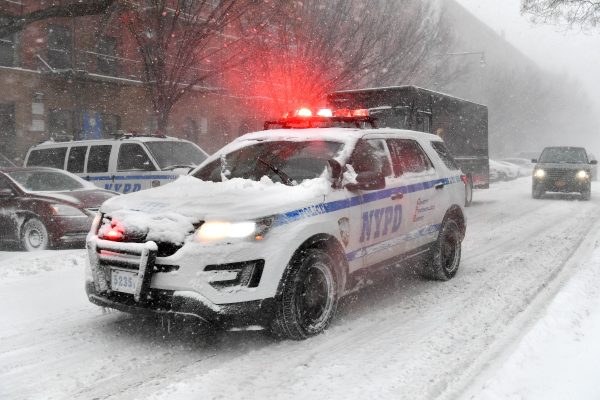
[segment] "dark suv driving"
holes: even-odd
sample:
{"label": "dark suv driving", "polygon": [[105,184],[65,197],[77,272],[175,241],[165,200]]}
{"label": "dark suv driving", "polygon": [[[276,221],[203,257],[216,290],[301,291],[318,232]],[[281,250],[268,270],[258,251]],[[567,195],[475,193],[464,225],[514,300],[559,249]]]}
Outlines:
{"label": "dark suv driving", "polygon": [[533,159],[532,162],[536,164],[533,171],[532,188],[532,197],[536,199],[540,198],[547,192],[579,192],[583,200],[589,200],[591,193],[591,165],[596,165],[598,161],[594,160],[589,161],[586,150],[581,147],[546,147],[542,152],[539,160]]}

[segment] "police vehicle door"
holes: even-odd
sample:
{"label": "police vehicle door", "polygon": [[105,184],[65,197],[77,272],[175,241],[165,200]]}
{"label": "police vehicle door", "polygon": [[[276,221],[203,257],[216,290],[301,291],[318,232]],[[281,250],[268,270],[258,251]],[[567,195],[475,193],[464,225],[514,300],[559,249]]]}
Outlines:
{"label": "police vehicle door", "polygon": [[[121,143],[119,148],[117,162],[117,170],[114,183],[113,190],[123,193],[129,193],[152,187],[152,181],[156,180],[160,181],[158,176],[158,169],[144,148],[138,143]],[[172,173],[167,174],[172,176]]]}
{"label": "police vehicle door", "polygon": [[416,250],[437,238],[437,232],[436,218],[438,210],[436,210],[438,196],[442,195],[443,185],[438,182],[438,175],[432,163],[417,141],[412,139],[387,139],[387,141],[396,173],[401,173],[403,179],[405,204],[407,208],[405,226],[411,227],[406,232],[405,240],[406,244],[405,251]]}
{"label": "police vehicle door", "polygon": [[109,190],[113,190],[113,174],[109,171],[109,167],[111,164],[111,157],[114,157],[112,150],[113,146],[112,144],[98,144],[96,145],[91,145],[88,152],[86,163],[86,169],[84,174],[80,174],[83,178],[93,183],[97,186]]}
{"label": "police vehicle door", "polygon": [[383,172],[386,180],[386,188],[372,191],[360,191],[361,201],[361,211],[360,232],[357,232],[364,260],[364,264],[369,266],[386,260],[395,257],[401,250],[396,239],[402,225],[402,195],[394,196],[391,192],[392,187],[387,186],[389,182],[394,182],[389,153],[384,139],[367,139],[358,141],[349,162],[357,173],[368,172]]}

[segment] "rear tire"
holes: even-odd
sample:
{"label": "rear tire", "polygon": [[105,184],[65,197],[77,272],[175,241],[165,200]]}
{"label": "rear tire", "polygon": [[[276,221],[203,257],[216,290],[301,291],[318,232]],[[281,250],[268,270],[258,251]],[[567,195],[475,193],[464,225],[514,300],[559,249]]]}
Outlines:
{"label": "rear tire", "polygon": [[465,185],[465,207],[469,207],[472,203],[473,195],[473,184],[472,179],[470,175],[468,175],[467,178],[467,182]]}
{"label": "rear tire", "polygon": [[47,230],[43,223],[38,218],[31,218],[24,223],[21,229],[21,247],[27,251],[35,251],[47,249],[49,244],[49,239]]}
{"label": "rear tire", "polygon": [[459,227],[456,221],[450,218],[445,220],[442,224],[438,238],[435,244],[431,258],[426,262],[422,271],[422,275],[427,279],[440,280],[446,281],[454,277],[459,267],[461,255],[461,235]]}
{"label": "rear tire", "polygon": [[339,274],[333,259],[324,251],[316,249],[307,249],[289,263],[283,278],[283,290],[280,298],[276,306],[275,317],[271,325],[271,331],[276,337],[300,340],[319,334],[327,328],[336,311],[339,296],[338,292]]}

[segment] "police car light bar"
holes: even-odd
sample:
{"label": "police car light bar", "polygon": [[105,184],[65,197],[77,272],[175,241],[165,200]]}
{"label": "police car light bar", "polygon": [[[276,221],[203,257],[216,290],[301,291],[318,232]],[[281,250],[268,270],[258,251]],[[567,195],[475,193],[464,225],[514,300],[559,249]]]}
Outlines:
{"label": "police car light bar", "polygon": [[267,130],[274,127],[278,127],[283,129],[300,128],[330,127],[336,124],[350,124],[354,127],[360,128],[362,123],[369,123],[371,127],[376,128],[375,121],[376,119],[370,116],[367,109],[355,109],[357,110],[342,109],[333,111],[330,109],[319,109],[315,114],[310,108],[300,108],[293,112],[284,114],[281,119],[272,121],[266,121],[264,124],[264,129]]}

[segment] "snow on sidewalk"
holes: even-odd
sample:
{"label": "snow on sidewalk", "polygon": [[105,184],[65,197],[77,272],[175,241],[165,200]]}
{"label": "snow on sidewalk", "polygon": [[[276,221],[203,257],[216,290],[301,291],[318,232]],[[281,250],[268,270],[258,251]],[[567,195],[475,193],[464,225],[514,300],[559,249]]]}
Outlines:
{"label": "snow on sidewalk", "polygon": [[600,400],[600,385],[598,381],[600,366],[600,244],[596,242],[596,248],[592,257],[581,265],[581,269],[554,298],[544,314],[526,334],[498,369],[486,375],[479,384],[472,387],[462,398],[481,400],[562,400],[566,399],[589,400]]}

